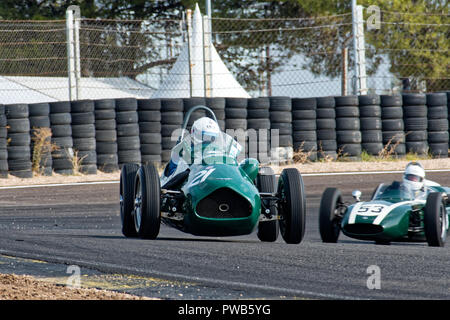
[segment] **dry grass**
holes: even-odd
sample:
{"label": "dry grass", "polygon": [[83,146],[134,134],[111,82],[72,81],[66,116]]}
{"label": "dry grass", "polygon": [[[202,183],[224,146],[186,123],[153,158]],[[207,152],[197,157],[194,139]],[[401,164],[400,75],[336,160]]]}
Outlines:
{"label": "dry grass", "polygon": [[311,162],[311,157],[314,151],[310,150],[308,151],[303,148],[304,146],[304,142],[302,142],[300,146],[297,150],[294,150],[293,157],[293,162],[303,164]]}
{"label": "dry grass", "polygon": [[51,156],[51,152],[55,151],[59,149],[59,147],[51,143],[51,139],[52,135],[51,129],[43,127],[44,128],[33,128],[33,134],[32,139],[34,146],[33,145],[32,162],[32,170],[34,174],[41,175],[43,170],[43,156]]}
{"label": "dry grass", "polygon": [[83,160],[88,156],[79,157],[79,151],[75,149],[73,149],[73,153],[71,156],[69,153],[69,156],[72,162],[73,175],[82,175],[81,171],[81,167]]}

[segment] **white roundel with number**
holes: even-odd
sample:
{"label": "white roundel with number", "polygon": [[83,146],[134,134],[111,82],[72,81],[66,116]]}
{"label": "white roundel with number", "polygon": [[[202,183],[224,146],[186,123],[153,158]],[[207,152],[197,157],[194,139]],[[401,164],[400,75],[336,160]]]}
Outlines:
{"label": "white roundel with number", "polygon": [[405,203],[403,202],[392,205],[387,205],[379,203],[362,202],[358,202],[353,208],[349,215],[348,224],[354,224],[357,216],[362,216],[362,218],[367,217],[365,218],[372,217],[376,217],[372,223],[375,224],[379,224],[389,213],[392,210],[396,207]]}

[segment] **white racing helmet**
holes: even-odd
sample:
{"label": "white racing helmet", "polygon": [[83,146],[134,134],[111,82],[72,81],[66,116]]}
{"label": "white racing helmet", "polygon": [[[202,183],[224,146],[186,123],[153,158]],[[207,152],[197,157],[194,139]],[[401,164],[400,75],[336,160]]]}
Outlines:
{"label": "white racing helmet", "polygon": [[411,162],[406,166],[405,171],[403,177],[403,184],[408,187],[413,191],[417,191],[423,188],[424,184],[425,175],[425,171],[421,164],[417,162]]}
{"label": "white racing helmet", "polygon": [[218,138],[220,133],[220,129],[217,123],[212,119],[208,117],[202,117],[194,122],[191,129],[191,137],[194,144],[205,143],[215,142]]}

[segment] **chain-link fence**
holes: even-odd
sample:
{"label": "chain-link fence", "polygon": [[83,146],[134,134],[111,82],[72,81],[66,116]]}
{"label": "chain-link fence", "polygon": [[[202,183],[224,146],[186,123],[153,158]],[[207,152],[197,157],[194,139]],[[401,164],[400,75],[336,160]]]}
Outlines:
{"label": "chain-link fence", "polygon": [[[449,53],[450,24],[448,14],[415,14],[381,11],[373,27],[373,14],[364,7],[363,34],[363,50],[355,50],[353,40],[354,15],[350,12],[343,14],[304,18],[268,19],[244,19],[214,18],[210,21],[201,19],[202,45],[206,44],[205,39],[210,39],[221,60],[240,85],[252,96],[276,96],[311,97],[360,93],[387,94],[406,91],[427,92],[450,90]],[[189,83],[182,77],[187,86],[200,81],[193,77],[193,64],[203,64],[202,70],[206,79],[208,71],[214,73],[214,68],[207,68],[208,56],[205,50],[192,51],[194,24],[189,19],[171,20],[112,20],[75,18],[73,27],[69,27],[66,20],[44,21],[0,21],[0,103],[16,103],[28,98],[26,102],[97,98],[150,97],[166,82],[170,86],[169,75],[189,76]],[[364,57],[366,75],[356,72],[355,56]],[[171,69],[187,47],[187,57],[180,64],[186,64],[185,68]],[[364,77],[367,88],[361,92],[355,84],[358,77]],[[204,20],[212,26],[211,34],[204,24]],[[70,93],[75,85],[77,94]],[[76,81],[69,82],[72,74]],[[171,92],[178,90],[175,85]]]}

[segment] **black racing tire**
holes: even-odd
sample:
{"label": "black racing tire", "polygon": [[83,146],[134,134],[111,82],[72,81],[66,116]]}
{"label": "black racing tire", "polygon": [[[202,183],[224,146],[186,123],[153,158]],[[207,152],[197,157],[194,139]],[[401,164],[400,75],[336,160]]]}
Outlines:
{"label": "black racing tire", "polygon": [[49,117],[51,125],[70,125],[72,120],[71,114],[69,113],[53,113],[49,115]]}
{"label": "black racing tire", "polygon": [[371,130],[382,130],[382,120],[379,118],[360,118],[360,128],[362,131]]}
{"label": "black racing tire", "polygon": [[317,108],[317,102],[316,98],[293,98],[292,101],[292,111],[315,111]]}
{"label": "black racing tire", "polygon": [[280,123],[291,123],[292,121],[292,114],[291,112],[279,111],[271,111],[270,114],[270,118],[271,122]]}
{"label": "black racing tire", "polygon": [[360,130],[360,119],[358,118],[348,117],[350,118],[337,118],[336,121],[336,129],[337,131],[344,130],[351,130],[355,131]]}
{"label": "black racing tire", "polygon": [[405,118],[412,118],[427,117],[428,113],[428,109],[426,105],[414,105],[410,106],[406,105],[404,106],[403,107],[403,111]]}
{"label": "black racing tire", "polygon": [[336,112],[334,108],[322,108],[316,110],[316,118],[319,119],[331,119],[335,120],[336,116]]}
{"label": "black racing tire", "polygon": [[336,106],[358,106],[359,104],[358,96],[354,95],[351,95],[347,96],[336,96],[335,99]]}
{"label": "black racing tire", "polygon": [[99,120],[115,120],[116,116],[116,111],[113,109],[102,109],[98,110],[95,110],[95,114],[94,112],[96,122]]}
{"label": "black racing tire", "polygon": [[117,98],[119,99],[115,99],[116,112],[117,111],[121,112],[136,111],[137,109],[137,99],[133,98]]}
{"label": "black racing tire", "polygon": [[161,99],[154,98],[152,99],[138,99],[137,101],[138,107],[138,111],[160,111],[161,109]]}
{"label": "black racing tire", "polygon": [[70,115],[71,109],[71,105],[69,101],[59,101],[57,102],[51,102],[49,103],[50,109],[50,114],[63,113],[69,113]]}
{"label": "black racing tire", "polygon": [[433,192],[428,195],[425,207],[424,214],[424,226],[426,239],[429,246],[438,247],[443,247],[445,244],[447,235],[448,217],[445,206],[443,202],[442,195],[440,192]]}
{"label": "black racing tire", "polygon": [[426,103],[426,95],[421,93],[404,93],[406,94],[402,94],[403,104],[403,105],[407,106],[411,106],[411,105],[415,106],[420,105],[425,105]]}
{"label": "black racing tire", "polygon": [[358,118],[360,115],[358,106],[337,106],[335,109],[337,118],[344,118],[348,117],[353,118]]}
{"label": "black racing tire", "polygon": [[94,112],[95,110],[95,106],[94,101],[90,100],[76,100],[78,101],[74,101],[70,102],[71,107],[71,111],[70,111],[72,114],[77,113],[81,113]]}
{"label": "black racing tire", "polygon": [[330,96],[326,96],[328,97],[320,97],[316,98],[316,102],[317,106],[318,109],[323,108],[334,108],[336,103],[334,97]]}
{"label": "black racing tire", "polygon": [[403,108],[400,106],[390,106],[388,107],[382,107],[382,110],[381,117],[383,120],[392,119],[403,119]]}
{"label": "black racing tire", "polygon": [[95,111],[100,110],[115,110],[115,100],[113,99],[97,99],[95,100],[94,101]]}
{"label": "black racing tire", "polygon": [[159,233],[161,217],[160,206],[160,182],[157,169],[152,165],[142,165],[137,173],[135,181],[135,203],[140,203],[139,205],[135,205],[134,214],[135,230],[139,237],[145,239],[156,239]]}
{"label": "black racing tire", "polygon": [[160,122],[161,120],[161,112],[159,111],[138,111],[138,116],[139,122]]}
{"label": "black racing tire", "polygon": [[[279,220],[272,220],[270,221],[263,221],[258,223],[258,227],[257,236],[260,241],[267,242],[273,242],[277,240],[279,233]],[[275,176],[272,168],[268,167],[261,167],[259,173],[257,177],[256,182],[257,187],[260,192],[269,192],[271,193],[275,191]],[[275,205],[271,205],[270,209],[273,215],[277,215],[277,209]]]}
{"label": "black racing tire", "polygon": [[285,168],[282,172],[279,178],[277,192],[279,198],[278,209],[280,215],[280,219],[279,223],[282,236],[286,243],[291,244],[297,244],[301,242],[304,236],[305,230],[306,200],[305,195],[305,191],[302,177],[299,171],[294,168]]}
{"label": "black racing tire", "polygon": [[49,103],[34,103],[28,105],[29,111],[29,116],[32,117],[44,116],[48,116],[50,112],[50,108]]}
{"label": "black racing tire", "polygon": [[139,124],[137,123],[132,123],[128,124],[117,124],[116,130],[117,132],[117,136],[138,136],[140,132],[139,129]]}
{"label": "black racing tire", "polygon": [[116,120],[117,124],[131,124],[138,123],[138,113],[135,111],[124,111],[122,112],[117,112],[116,115]]}
{"label": "black racing tire", "polygon": [[447,94],[444,92],[440,92],[442,93],[432,93],[426,94],[426,104],[429,106],[443,106],[447,105]]}
{"label": "black racing tire", "polygon": [[378,95],[372,94],[374,95],[364,95],[358,96],[359,102],[359,106],[379,105],[380,105],[380,96]]}
{"label": "black racing tire", "polygon": [[125,237],[136,237],[137,235],[134,224],[134,219],[132,214],[134,207],[134,202],[135,198],[134,193],[134,189],[136,174],[139,169],[139,165],[135,164],[127,164],[129,163],[123,165],[121,172],[120,179],[120,213],[122,225],[122,232]]}
{"label": "black racing tire", "polygon": [[[295,131],[316,131],[318,127],[316,121],[306,120],[296,120],[292,121],[292,130]],[[324,120],[323,118],[322,121]]]}
{"label": "black racing tire", "polygon": [[270,101],[268,97],[258,97],[256,98],[252,98],[248,99],[247,105],[247,109],[250,111],[251,110],[261,109],[265,110],[269,110],[270,106]]}
{"label": "black racing tire", "polygon": [[184,108],[183,101],[181,98],[164,98],[162,99],[161,100],[161,112],[183,112]]}
{"label": "black racing tire", "polygon": [[380,103],[382,107],[399,106],[401,107],[403,105],[402,96],[403,95],[381,95],[380,98]]}
{"label": "black racing tire", "polygon": [[248,119],[247,122],[247,128],[250,129],[270,129],[270,126],[271,124],[269,119]]}
{"label": "black racing tire", "polygon": [[27,104],[9,104],[5,105],[5,115],[6,115],[8,119],[19,119],[28,118],[29,116],[29,108]]}
{"label": "black racing tire", "polygon": [[336,210],[339,204],[343,203],[341,192],[336,188],[327,188],[322,195],[319,212],[319,230],[321,237],[322,241],[326,243],[336,243],[340,234],[340,224],[341,218],[336,215]]}

